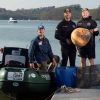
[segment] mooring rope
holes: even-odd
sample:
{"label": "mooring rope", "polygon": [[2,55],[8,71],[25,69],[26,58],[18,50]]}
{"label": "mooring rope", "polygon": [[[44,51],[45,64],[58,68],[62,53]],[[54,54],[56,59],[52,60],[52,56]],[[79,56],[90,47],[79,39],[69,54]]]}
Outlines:
{"label": "mooring rope", "polygon": [[77,93],[81,91],[79,90],[81,89],[77,88],[68,87],[64,85],[54,91],[51,95],[50,95],[44,100],[50,100],[50,97],[54,95],[52,94],[59,93]]}

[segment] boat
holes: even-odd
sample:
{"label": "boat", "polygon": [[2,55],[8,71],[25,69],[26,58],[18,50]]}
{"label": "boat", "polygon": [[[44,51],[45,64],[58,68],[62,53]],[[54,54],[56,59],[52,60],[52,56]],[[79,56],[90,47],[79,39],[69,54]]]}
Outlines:
{"label": "boat", "polygon": [[17,23],[18,22],[15,18],[11,17],[10,17],[8,21],[10,23]]}
{"label": "boat", "polygon": [[14,98],[17,100],[30,100],[31,98],[35,100],[44,100],[49,97],[50,99],[50,97],[55,90],[56,88],[55,82],[53,80],[53,74],[51,73],[46,72],[42,71],[39,71],[29,68],[28,55],[28,50],[24,48],[10,47],[4,47],[3,52],[2,62],[0,66],[0,92],[1,92],[8,97],[8,99],[9,100],[9,98]]}

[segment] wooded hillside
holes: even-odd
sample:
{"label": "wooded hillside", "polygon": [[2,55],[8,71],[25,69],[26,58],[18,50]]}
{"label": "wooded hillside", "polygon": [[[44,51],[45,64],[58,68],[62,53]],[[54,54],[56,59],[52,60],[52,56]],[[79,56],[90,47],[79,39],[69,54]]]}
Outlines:
{"label": "wooded hillside", "polygon": [[[15,11],[7,10],[4,8],[0,8],[0,20],[7,20],[10,18],[8,17],[13,17],[17,19],[21,20],[25,19],[24,20],[28,19],[35,20],[58,20],[63,18],[63,12],[65,8],[71,8],[73,13],[73,19],[77,20],[78,19],[80,18],[81,10],[82,9],[80,5],[78,4],[74,5],[73,5],[61,7],[56,8],[55,6],[47,7],[32,9],[18,9]],[[90,9],[91,13],[91,15],[92,15],[94,19],[99,20],[100,20],[100,5],[99,7],[94,9]]]}

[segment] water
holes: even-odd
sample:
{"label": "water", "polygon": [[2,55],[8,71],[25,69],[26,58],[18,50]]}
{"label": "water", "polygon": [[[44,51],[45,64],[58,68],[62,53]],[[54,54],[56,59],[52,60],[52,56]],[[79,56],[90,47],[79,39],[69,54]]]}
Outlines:
{"label": "water", "polygon": [[[42,20],[34,20],[28,21],[26,20],[18,21],[18,23],[8,23],[8,21],[6,20],[0,20],[0,48],[5,46],[16,47],[28,48],[30,44],[30,42],[32,39],[33,38],[37,35],[37,29],[38,25],[42,24],[44,25],[46,30],[46,34],[45,34],[46,36],[49,40],[53,50],[54,54],[56,54],[60,56],[61,58],[61,55],[59,41],[54,38],[55,31],[56,27],[59,22],[59,21]],[[100,57],[99,59],[100,55],[100,42],[97,36],[96,41],[96,57],[95,62],[96,64],[100,64],[100,59],[99,61]],[[79,65],[80,63],[79,57],[77,57],[76,61],[76,65]],[[0,61],[2,57],[2,56],[1,54],[0,57]],[[98,22],[99,27],[100,26],[100,22]]]}

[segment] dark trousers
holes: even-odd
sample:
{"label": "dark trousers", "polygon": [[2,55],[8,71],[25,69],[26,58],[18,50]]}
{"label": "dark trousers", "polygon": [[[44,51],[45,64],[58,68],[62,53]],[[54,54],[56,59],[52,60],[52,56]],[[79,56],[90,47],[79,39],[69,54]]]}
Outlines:
{"label": "dark trousers", "polygon": [[62,55],[62,59],[61,66],[67,66],[68,58],[69,60],[70,66],[75,66],[76,54],[76,49],[68,48],[69,49],[65,48],[62,47],[61,50]]}
{"label": "dark trousers", "polygon": [[47,61],[42,61],[40,65],[40,70],[45,71],[47,71],[48,67]]}

